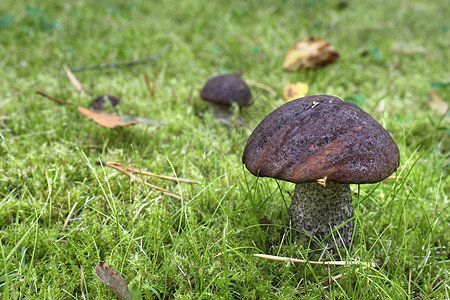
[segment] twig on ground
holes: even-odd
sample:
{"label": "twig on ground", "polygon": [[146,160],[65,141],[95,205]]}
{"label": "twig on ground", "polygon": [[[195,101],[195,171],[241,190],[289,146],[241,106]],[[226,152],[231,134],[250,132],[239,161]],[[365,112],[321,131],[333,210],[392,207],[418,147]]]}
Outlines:
{"label": "twig on ground", "polygon": [[268,92],[274,97],[278,97],[278,95],[275,90],[268,86],[258,82],[252,80],[246,79],[245,80],[245,81],[248,85],[253,86],[255,86],[264,90]]}
{"label": "twig on ground", "polygon": [[[320,284],[323,285],[329,284],[329,287],[331,284],[331,280],[336,281],[341,278],[345,275],[346,275],[346,273],[342,273],[335,276],[329,277],[321,281]],[[366,266],[362,268],[362,270],[365,270],[370,267],[368,266]],[[360,268],[357,268],[356,267],[355,272],[357,272],[361,269]],[[304,286],[300,288],[302,289],[306,288]]]}
{"label": "twig on ground", "polygon": [[69,221],[78,203],[76,201],[75,203],[68,215],[63,226],[62,231],[65,231],[67,227]]}
{"label": "twig on ground", "polygon": [[116,63],[101,65],[88,66],[76,67],[72,67],[69,69],[73,72],[77,72],[93,70],[102,70],[116,68],[127,67],[131,67],[135,66],[149,63],[157,60],[161,57],[164,52],[166,52],[170,45],[166,45],[157,55],[152,56],[148,59],[132,61],[128,62],[120,63]]}
{"label": "twig on ground", "polygon": [[[271,260],[283,262],[289,262],[305,264],[309,263],[310,264],[329,266],[340,266],[359,265],[363,265],[362,270],[372,267],[372,268],[379,267],[374,263],[370,263],[351,261],[311,261],[303,260],[292,258],[276,256],[263,254],[254,254],[254,256]],[[331,285],[331,280],[335,281],[343,277],[347,273],[342,273],[335,276],[326,278],[319,283],[322,285],[327,285],[325,284]],[[354,270],[357,272],[361,269],[359,267]],[[304,285],[301,289],[305,289]]]}
{"label": "twig on ground", "polygon": [[412,274],[412,268],[409,273],[408,288],[408,294],[410,298],[411,296],[411,290]]}
{"label": "twig on ground", "polygon": [[88,89],[84,87],[78,79],[77,79],[66,65],[63,65],[63,68],[69,80],[74,88],[81,96],[85,96],[86,94],[91,96],[92,94]]}
{"label": "twig on ground", "polygon": [[[97,161],[96,164],[101,165],[107,166],[115,169],[123,173],[133,179],[152,188],[162,192],[163,193],[181,200],[186,199],[186,198],[179,195],[175,193],[170,192],[165,189],[149,183],[131,173],[134,172],[138,174],[147,175],[163,179],[179,182],[198,184],[200,182],[196,181],[187,179],[170,177],[168,176],[159,175],[152,173],[140,170],[137,168],[131,166],[127,166],[119,163],[109,162],[105,162]],[[126,169],[131,170],[127,171]]]}
{"label": "twig on ground", "polygon": [[59,103],[66,105],[74,106],[78,106],[78,105],[62,100],[48,95],[42,92],[38,91],[35,93],[38,94],[42,96],[52,100]]}
{"label": "twig on ground", "polygon": [[158,175],[153,173],[138,169],[138,168],[132,166],[128,166],[120,163],[110,162],[102,162],[104,165],[112,167],[115,166],[122,168],[127,169],[133,172],[139,173],[143,175],[146,175],[162,179],[171,180],[171,181],[187,183],[198,184],[201,182],[188,179],[173,177],[162,175]]}
{"label": "twig on ground", "polygon": [[307,263],[311,264],[322,265],[337,266],[358,265],[364,265],[368,267],[376,267],[378,266],[374,263],[368,264],[368,263],[352,261],[316,261],[302,260],[293,258],[277,256],[262,254],[254,254],[254,256],[271,260],[285,262],[289,262],[307,264]]}
{"label": "twig on ground", "polygon": [[144,72],[144,76],[147,88],[151,96],[154,96],[156,89],[156,79],[158,72],[156,71],[154,71],[152,82],[152,85],[150,85],[150,82],[148,77],[147,72]]}
{"label": "twig on ground", "polygon": [[86,299],[84,294],[83,287],[83,269],[84,269],[83,265],[80,265],[80,274],[81,272],[80,279],[80,289],[82,297],[82,299]]}

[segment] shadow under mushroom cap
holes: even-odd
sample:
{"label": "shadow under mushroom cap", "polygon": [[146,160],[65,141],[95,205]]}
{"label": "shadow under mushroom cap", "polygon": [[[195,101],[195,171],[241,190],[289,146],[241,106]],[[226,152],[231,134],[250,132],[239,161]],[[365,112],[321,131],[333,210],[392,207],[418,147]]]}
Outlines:
{"label": "shadow under mushroom cap", "polygon": [[335,97],[324,95],[315,95],[294,100],[283,105],[264,118],[248,139],[243,155],[243,162],[251,173],[256,176],[269,177],[296,183],[313,182],[326,177],[328,181],[343,183],[372,183],[380,181],[387,177],[395,171],[399,164],[399,150],[389,133],[374,119],[354,104]]}

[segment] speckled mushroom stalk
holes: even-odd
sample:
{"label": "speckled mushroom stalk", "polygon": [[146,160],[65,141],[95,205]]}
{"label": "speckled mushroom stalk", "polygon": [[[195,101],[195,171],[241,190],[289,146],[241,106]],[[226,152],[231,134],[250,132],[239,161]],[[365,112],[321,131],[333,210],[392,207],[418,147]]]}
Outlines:
{"label": "speckled mushroom stalk", "polygon": [[394,172],[399,164],[399,150],[389,134],[379,123],[353,103],[347,102],[335,97],[324,95],[317,95],[294,100],[283,105],[264,118],[249,137],[243,155],[243,163],[254,176],[269,177],[296,183],[293,199],[289,210],[291,226],[294,230],[297,237],[305,236],[312,239],[312,243],[306,242],[314,248],[319,244],[332,248],[349,248],[354,227],[352,200],[349,184],[359,184],[379,182]]}
{"label": "speckled mushroom stalk", "polygon": [[[305,241],[313,248],[320,244],[327,248],[334,248],[335,246],[340,249],[348,248],[351,242],[354,227],[352,198],[349,184],[343,184],[332,182],[327,183],[325,187],[315,182],[310,183],[299,183],[295,185],[295,189],[292,201],[289,210],[291,225],[296,230],[295,235],[298,239],[305,235],[308,237]],[[310,242],[309,238],[313,238]]]}

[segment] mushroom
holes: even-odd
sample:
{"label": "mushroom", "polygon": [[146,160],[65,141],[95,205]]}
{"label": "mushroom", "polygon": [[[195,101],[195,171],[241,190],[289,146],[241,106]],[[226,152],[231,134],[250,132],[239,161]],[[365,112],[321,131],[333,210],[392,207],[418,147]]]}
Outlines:
{"label": "mushroom", "polygon": [[101,95],[93,100],[90,104],[90,106],[95,110],[93,111],[98,111],[100,112],[104,110],[104,106],[105,104],[109,106],[114,107],[118,105],[120,101],[119,99],[113,96],[109,95]]}
{"label": "mushroom", "polygon": [[374,119],[354,104],[329,95],[316,95],[297,99],[282,105],[263,119],[250,136],[243,153],[243,162],[253,175],[261,177],[270,177],[296,183],[292,201],[289,211],[291,225],[296,231],[295,235],[298,239],[305,235],[312,239],[311,244],[313,248],[322,242],[327,248],[336,249],[349,248],[352,237],[354,224],[351,192],[349,184],[376,183],[391,175],[399,166],[399,150],[389,133]]}
{"label": "mushroom", "polygon": [[229,109],[234,103],[240,107],[238,108],[249,106],[252,104],[252,95],[250,90],[244,80],[239,76],[228,74],[224,75],[219,75],[209,79],[203,88],[200,95],[203,100],[213,103],[214,111],[216,118],[220,118],[229,119],[230,116]]}

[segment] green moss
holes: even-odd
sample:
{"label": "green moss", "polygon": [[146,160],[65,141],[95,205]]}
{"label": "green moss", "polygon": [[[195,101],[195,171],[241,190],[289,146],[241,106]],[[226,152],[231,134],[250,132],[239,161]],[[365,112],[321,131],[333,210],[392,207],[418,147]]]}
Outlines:
{"label": "green moss", "polygon": [[[286,1],[279,3],[264,1],[111,1],[107,3],[42,1],[29,7],[19,1],[0,1],[0,146],[0,294],[16,298],[62,299],[81,298],[81,267],[83,271],[83,293],[90,299],[110,298],[113,294],[93,273],[99,260],[105,260],[125,277],[134,295],[157,298],[207,299],[228,297],[260,299],[287,298],[380,298],[449,298],[448,161],[448,116],[429,106],[433,89],[444,102],[449,97],[448,74],[445,64],[449,40],[447,26],[448,6],[443,0],[424,3],[419,1]],[[352,98],[389,130],[400,148],[402,168],[395,174],[403,179],[385,181],[377,185],[352,186],[357,227],[351,252],[341,258],[384,263],[383,268],[329,267],[275,262],[253,257],[254,252],[298,258],[305,257],[306,250],[291,240],[285,226],[294,185],[265,178],[256,179],[242,166],[241,157],[247,138],[262,118],[285,101],[260,88],[250,85],[256,103],[240,112],[241,120],[228,126],[215,122],[208,105],[199,98],[200,89],[210,77],[224,72],[243,73],[243,77],[269,86],[280,95],[286,84],[303,80],[310,85],[310,94],[327,94]],[[120,113],[169,123],[161,127],[138,125],[111,130],[99,127],[79,114],[76,108],[59,105],[37,95],[36,90],[85,106],[97,95],[111,94],[121,98]],[[328,40],[342,56],[337,63],[313,72],[288,74],[281,69],[284,55],[294,42],[308,34]],[[150,182],[185,196],[186,200],[175,199],[143,186],[116,171],[94,165],[98,159],[138,166],[154,173],[200,180],[201,185],[188,185],[147,178]],[[100,65],[146,59],[158,53],[168,45],[168,50],[152,63],[132,67],[74,73],[92,93],[92,98],[78,95],[63,72],[62,65],[71,67]],[[144,72],[152,79],[155,73],[155,94],[150,95],[144,79]],[[275,224],[274,228],[264,231],[258,223],[265,216]],[[326,289],[321,283],[326,278],[346,273]],[[63,231],[64,222],[74,206],[72,219]]]}

